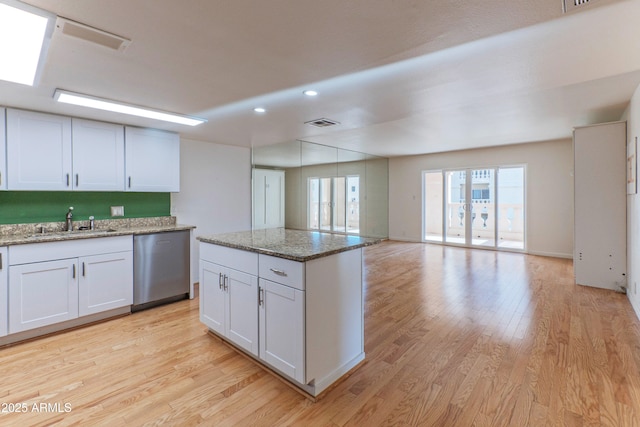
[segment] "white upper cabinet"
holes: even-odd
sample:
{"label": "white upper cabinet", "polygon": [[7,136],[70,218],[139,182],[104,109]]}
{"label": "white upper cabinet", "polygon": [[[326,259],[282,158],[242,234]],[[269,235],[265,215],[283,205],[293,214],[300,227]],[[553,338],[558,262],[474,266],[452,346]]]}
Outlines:
{"label": "white upper cabinet", "polygon": [[7,119],[6,128],[7,142],[8,190],[72,190],[71,118],[35,112],[8,109],[6,114]]}
{"label": "white upper cabinet", "polygon": [[6,123],[5,108],[0,108],[0,190],[7,190],[6,160]]}
{"label": "white upper cabinet", "polygon": [[178,134],[151,129],[125,127],[126,186],[126,191],[153,192],[178,192],[180,188],[180,139]]}
{"label": "white upper cabinet", "polygon": [[72,123],[73,178],[73,190],[86,191],[125,191],[124,126],[115,124],[99,122],[73,118]]}

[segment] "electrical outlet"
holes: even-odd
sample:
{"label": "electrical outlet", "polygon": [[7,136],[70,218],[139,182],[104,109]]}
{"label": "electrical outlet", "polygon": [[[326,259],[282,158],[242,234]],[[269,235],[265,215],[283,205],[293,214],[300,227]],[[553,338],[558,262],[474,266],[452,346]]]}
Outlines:
{"label": "electrical outlet", "polygon": [[112,217],[123,217],[124,215],[124,206],[111,206],[110,208]]}

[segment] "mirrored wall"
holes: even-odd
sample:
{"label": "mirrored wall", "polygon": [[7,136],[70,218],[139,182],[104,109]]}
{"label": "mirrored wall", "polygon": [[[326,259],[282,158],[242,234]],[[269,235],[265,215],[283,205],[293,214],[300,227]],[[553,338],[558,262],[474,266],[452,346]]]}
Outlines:
{"label": "mirrored wall", "polygon": [[282,227],[293,229],[352,234],[370,237],[388,237],[388,159],[381,157],[298,140],[289,142],[252,149],[253,197],[253,229]]}

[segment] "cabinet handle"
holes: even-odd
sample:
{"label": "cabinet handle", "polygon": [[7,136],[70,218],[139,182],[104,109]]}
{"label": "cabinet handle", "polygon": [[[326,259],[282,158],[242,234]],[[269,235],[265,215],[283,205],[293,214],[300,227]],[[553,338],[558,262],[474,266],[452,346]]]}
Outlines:
{"label": "cabinet handle", "polygon": [[82,266],[82,276],[85,277],[85,264],[83,261]]}
{"label": "cabinet handle", "polygon": [[0,252],[0,270],[4,269],[3,268],[2,259],[2,255]]}
{"label": "cabinet handle", "polygon": [[68,172],[66,175],[66,186],[69,187],[70,183],[70,175]]}
{"label": "cabinet handle", "polygon": [[272,268],[270,268],[271,271],[277,275],[285,277],[287,277],[287,275],[285,271],[280,270]]}
{"label": "cabinet handle", "polygon": [[76,279],[76,266],[74,263],[72,266],[72,278]]}
{"label": "cabinet handle", "polygon": [[222,273],[219,273],[219,289],[223,289],[223,277]]}
{"label": "cabinet handle", "polygon": [[79,183],[79,174],[76,174],[75,177],[75,186],[78,187]]}
{"label": "cabinet handle", "polygon": [[224,290],[227,291],[228,291],[228,277],[225,273],[224,278]]}
{"label": "cabinet handle", "polygon": [[131,188],[131,176],[129,176],[128,179],[128,188]]}
{"label": "cabinet handle", "polygon": [[264,303],[264,290],[261,286],[259,289],[259,306],[262,306]]}

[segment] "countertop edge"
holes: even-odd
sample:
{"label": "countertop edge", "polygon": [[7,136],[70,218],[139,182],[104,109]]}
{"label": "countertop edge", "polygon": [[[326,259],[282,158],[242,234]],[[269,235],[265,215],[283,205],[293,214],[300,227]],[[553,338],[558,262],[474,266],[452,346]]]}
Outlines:
{"label": "countertop edge", "polygon": [[333,249],[314,254],[303,256],[299,256],[275,251],[262,248],[231,243],[226,241],[221,241],[214,238],[203,236],[199,236],[195,238],[200,242],[210,244],[262,254],[276,257],[299,262],[305,262],[324,257],[377,244],[385,240],[381,238],[377,239],[371,238],[372,240],[340,248]]}
{"label": "countertop edge", "polygon": [[124,228],[113,231],[99,230],[82,232],[76,231],[71,233],[63,232],[53,232],[48,234],[27,236],[21,235],[0,237],[0,247],[4,247],[29,244],[35,244],[51,242],[57,242],[98,238],[102,238],[132,235],[139,235],[177,231],[192,230],[197,226],[177,224],[179,225],[149,226]]}

